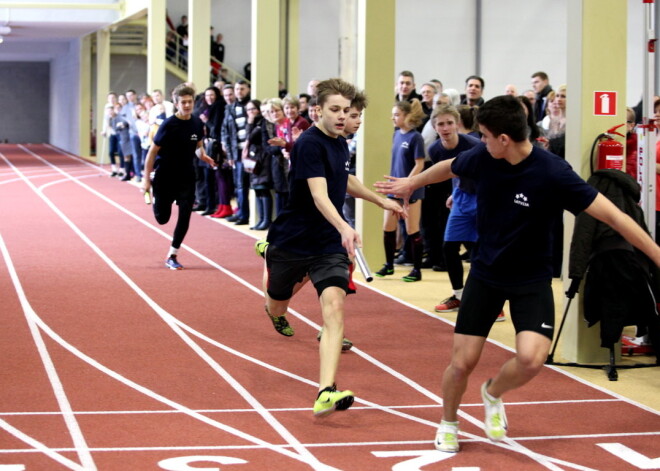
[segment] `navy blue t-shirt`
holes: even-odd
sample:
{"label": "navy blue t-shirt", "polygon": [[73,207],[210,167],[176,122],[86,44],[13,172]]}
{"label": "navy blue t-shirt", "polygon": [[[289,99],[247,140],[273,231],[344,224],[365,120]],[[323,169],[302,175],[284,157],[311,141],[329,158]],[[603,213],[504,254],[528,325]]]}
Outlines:
{"label": "navy blue t-shirt", "polygon": [[326,179],[329,198],[339,214],[343,216],[342,208],[346,192],[349,172],[350,157],[344,137],[331,138],[314,126],[301,134],[293,147],[291,155],[291,169],[289,175],[289,202],[271,226],[268,235],[268,241],[278,247],[290,252],[305,255],[312,255],[346,253],[341,243],[341,236],[335,227],[329,223],[317,208],[313,200],[307,179],[321,177]]}
{"label": "navy blue t-shirt", "polygon": [[203,124],[201,120],[194,116],[187,120],[182,120],[173,115],[162,122],[154,138],[154,143],[160,147],[154,166],[160,177],[164,176],[179,179],[194,179],[194,172],[193,161],[196,157],[195,153],[198,143],[203,137]]}
{"label": "navy blue t-shirt", "polygon": [[[412,130],[402,134],[398,128],[394,134],[393,138],[391,168],[390,175],[396,177],[408,177],[415,165],[416,159],[425,157],[424,142],[421,135],[418,131]],[[412,200],[416,200],[424,198],[424,186],[414,191],[410,198]]]}
{"label": "navy blue t-shirt", "polygon": [[477,228],[479,239],[472,256],[471,275],[494,285],[511,286],[551,280],[552,276],[553,228],[560,220],[564,209],[576,215],[586,209],[596,199],[597,191],[577,175],[566,161],[538,147],[534,147],[528,157],[515,166],[502,159],[493,158],[482,143],[475,147],[459,155],[452,164],[451,170],[455,175],[473,178],[477,186]]}
{"label": "navy blue t-shirt", "polygon": [[[459,134],[459,141],[455,148],[451,149],[446,149],[439,138],[429,147],[428,151],[430,159],[434,164],[457,156],[462,152],[467,150],[477,145],[481,142],[478,138],[468,134]],[[463,192],[474,195],[476,191],[476,183],[471,179],[466,177],[455,179],[459,181],[454,183],[454,187],[458,186]]]}

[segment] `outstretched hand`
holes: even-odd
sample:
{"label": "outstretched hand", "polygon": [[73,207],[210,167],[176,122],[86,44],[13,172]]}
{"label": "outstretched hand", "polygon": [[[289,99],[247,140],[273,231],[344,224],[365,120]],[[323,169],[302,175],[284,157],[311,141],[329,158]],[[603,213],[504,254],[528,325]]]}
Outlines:
{"label": "outstretched hand", "polygon": [[388,211],[392,211],[400,218],[404,219],[408,217],[408,210],[407,199],[406,204],[402,205],[397,201],[387,198],[383,198],[382,205],[383,209]]}
{"label": "outstretched hand", "polygon": [[374,183],[375,191],[386,195],[390,194],[407,201],[411,195],[413,190],[410,182],[410,178],[400,178],[387,175],[383,177],[388,181],[379,181]]}

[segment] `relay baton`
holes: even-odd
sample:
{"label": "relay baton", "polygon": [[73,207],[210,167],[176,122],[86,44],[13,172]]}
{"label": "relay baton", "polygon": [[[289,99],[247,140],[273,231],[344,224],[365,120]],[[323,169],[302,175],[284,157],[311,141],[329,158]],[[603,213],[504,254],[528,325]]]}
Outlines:
{"label": "relay baton", "polygon": [[367,282],[370,282],[374,279],[369,268],[366,260],[363,255],[361,250],[359,247],[355,247],[355,259],[357,263],[359,269]]}
{"label": "relay baton", "polygon": [[144,201],[147,205],[151,204],[152,200],[151,199],[151,192],[148,190],[144,192]]}

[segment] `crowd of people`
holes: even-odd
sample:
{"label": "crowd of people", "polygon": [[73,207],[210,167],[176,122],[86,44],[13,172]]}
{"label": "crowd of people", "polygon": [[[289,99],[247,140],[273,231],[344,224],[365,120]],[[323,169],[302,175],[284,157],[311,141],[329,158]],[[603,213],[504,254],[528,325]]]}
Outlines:
{"label": "crowd of people", "polygon": [[[250,220],[250,198],[254,197],[257,216],[251,230],[267,230],[286,205],[289,198],[290,153],[297,138],[318,120],[315,88],[318,80],[310,81],[305,92],[294,96],[283,90],[276,98],[252,99],[249,82],[241,79],[232,84],[219,80],[196,95],[192,114],[203,122],[204,150],[214,161],[213,165],[195,160],[196,189],[193,211],[239,225],[248,225]],[[466,78],[464,91],[444,88],[441,81],[434,79],[424,83],[417,94],[414,73],[402,70],[396,81],[392,115],[393,124],[392,175],[400,177],[418,174],[439,160],[441,154],[453,155],[452,148],[443,138],[442,123],[436,121],[438,109],[449,109],[451,114],[456,112],[451,133],[477,141],[480,137],[474,114],[484,102],[485,79],[476,75]],[[469,260],[473,240],[446,240],[446,232],[458,183],[442,182],[420,189],[408,203],[408,216],[404,221],[390,212],[384,215],[384,266],[375,274],[382,277],[394,274],[394,264],[413,266],[403,281],[414,282],[422,279],[422,269],[445,271],[458,266],[454,257],[456,250],[465,249],[460,258]],[[160,123],[176,111],[172,101],[166,100],[161,89],[139,95],[132,89],[123,94],[109,93],[104,135],[108,136],[112,175],[141,182],[145,157]],[[531,89],[518,96],[514,86],[508,84],[504,92],[519,100],[528,118],[529,138],[532,143],[563,157],[565,128],[566,86],[552,90],[546,73],[538,72],[531,76]],[[438,312],[457,310],[460,305],[460,287],[435,307]],[[344,217],[354,226],[354,201],[348,194],[343,209]],[[348,142],[351,153],[350,169],[354,175],[357,138],[349,136]],[[555,276],[559,275],[561,267],[561,246],[558,241],[555,253]],[[449,277],[457,280],[460,276],[452,272]]]}
{"label": "crowd of people", "polygon": [[[554,309],[551,281],[557,270],[557,232],[563,210],[588,214],[608,224],[660,266],[660,250],[640,226],[580,178],[563,159],[566,98],[566,86],[553,90],[545,72],[532,74],[533,93],[516,94],[515,87],[507,86],[504,95],[485,101],[483,77],[468,76],[463,94],[433,79],[423,84],[417,95],[414,74],[405,70],[398,76],[392,110],[392,150],[390,176],[374,185],[383,198],[360,182],[354,175],[356,136],[367,95],[340,79],[310,81],[306,93],[261,99],[252,98],[248,81],[216,82],[199,94],[190,82],[178,86],[168,102],[160,90],[138,96],[133,90],[108,96],[105,132],[109,139],[112,175],[141,182],[142,190],[154,193],[154,214],[160,225],[169,221],[174,201],[180,208],[165,266],[173,270],[184,269],[177,257],[193,212],[246,226],[250,219],[250,197],[254,194],[257,213],[253,230],[269,230],[267,240],[256,243],[257,252],[265,259],[264,282],[266,313],[278,333],[291,338],[295,331],[286,318],[289,301],[310,280],[318,293],[323,320],[320,342],[320,381],[313,414],[322,415],[349,408],[355,399],[352,390],[338,390],[335,381],[341,352],[348,340],[344,338],[344,297],[354,291],[350,266],[362,239],[355,229],[352,198],[363,198],[384,210],[383,235],[385,265],[375,274],[382,277],[394,274],[394,264],[411,262],[412,270],[402,281],[420,282],[424,267],[448,271],[453,293],[436,307],[438,312],[458,311],[452,358],[443,378],[443,416],[434,442],[438,451],[459,452],[458,406],[493,323],[501,318],[504,301],[509,301],[517,339],[516,355],[480,388],[486,411],[485,432],[492,441],[504,440],[508,426],[501,395],[527,383],[539,372],[549,352],[554,332]],[[461,246],[472,265],[464,281]]]}

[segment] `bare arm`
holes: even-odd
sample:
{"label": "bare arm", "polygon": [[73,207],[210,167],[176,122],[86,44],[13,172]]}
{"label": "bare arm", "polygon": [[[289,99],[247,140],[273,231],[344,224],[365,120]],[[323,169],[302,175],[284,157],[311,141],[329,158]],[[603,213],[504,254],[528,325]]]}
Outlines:
{"label": "bare arm", "polygon": [[658,266],[660,266],[660,248],[642,228],[629,216],[620,210],[609,200],[606,197],[599,193],[594,201],[585,211],[593,217],[607,224],[613,228],[631,244],[643,252]]}
{"label": "bare arm", "polygon": [[370,202],[384,209],[393,211],[399,214],[404,218],[406,215],[403,207],[395,201],[380,196],[368,188],[354,175],[349,175],[347,192],[352,196],[356,198],[360,198]]}
{"label": "bare arm", "polygon": [[385,176],[389,181],[381,181],[374,184],[377,192],[384,194],[393,194],[398,197],[406,199],[410,196],[415,189],[431,184],[446,180],[455,176],[451,171],[451,165],[454,159],[449,159],[437,163],[421,173],[405,178],[400,178],[389,176]]}
{"label": "bare arm", "polygon": [[351,257],[355,256],[354,246],[361,246],[361,242],[359,234],[347,223],[337,211],[328,196],[327,183],[326,179],[322,177],[307,178],[307,180],[315,205],[327,221],[337,229],[341,236],[342,245]]}
{"label": "bare arm", "polygon": [[206,163],[215,168],[215,162],[212,158],[207,155],[204,149],[203,145],[203,141],[199,140],[197,145],[196,154],[199,159]]}
{"label": "bare arm", "polygon": [[150,147],[144,163],[144,169],[142,183],[142,188],[145,192],[150,190],[151,186],[151,182],[150,175],[153,170],[155,160],[161,147],[153,143]]}
{"label": "bare arm", "polygon": [[424,163],[425,159],[426,158],[422,157],[420,158],[416,158],[415,160],[415,164],[408,177],[412,177],[421,173],[424,169]]}

